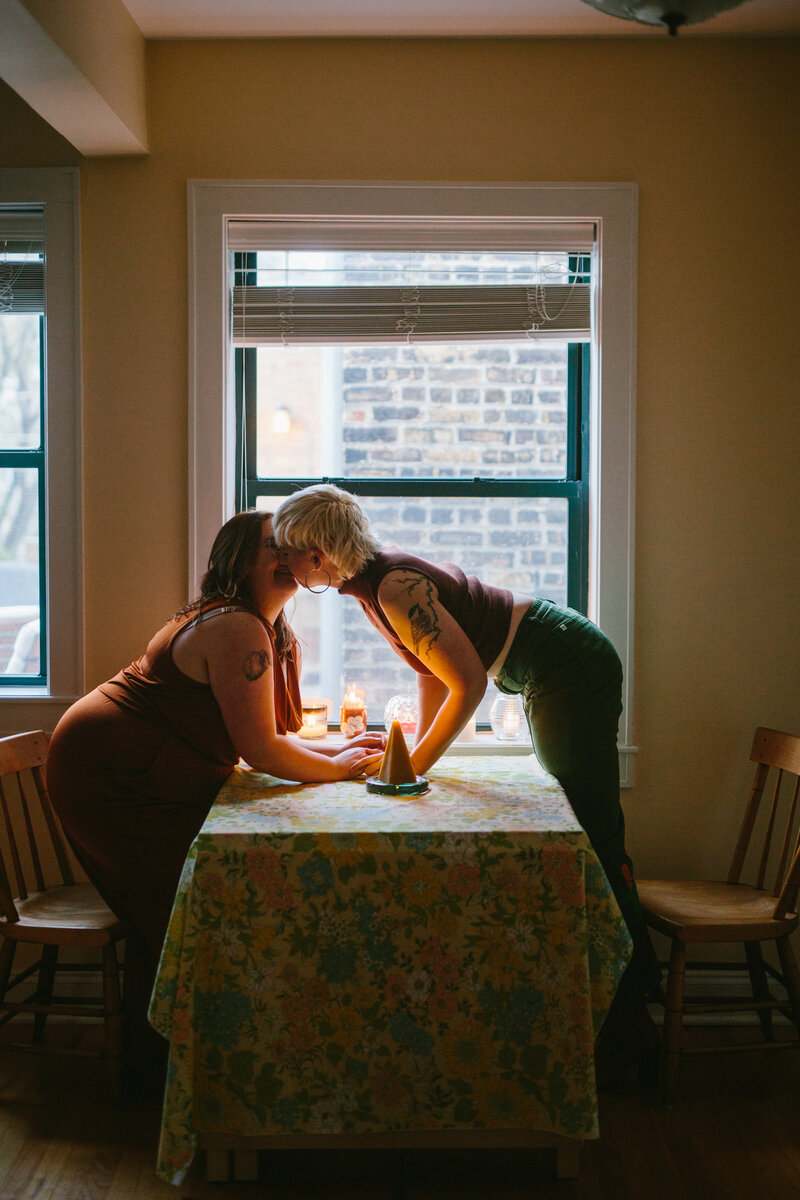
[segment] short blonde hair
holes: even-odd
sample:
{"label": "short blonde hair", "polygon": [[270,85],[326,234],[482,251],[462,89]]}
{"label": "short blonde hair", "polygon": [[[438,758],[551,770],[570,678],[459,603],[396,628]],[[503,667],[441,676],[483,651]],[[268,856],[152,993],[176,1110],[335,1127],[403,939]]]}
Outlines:
{"label": "short blonde hair", "polygon": [[345,579],[352,578],[380,548],[380,544],[371,532],[368,520],[355,497],[350,493],[331,484],[320,484],[307,487],[293,494],[279,504],[273,518],[274,535],[279,545],[298,550],[320,549],[330,559]]}

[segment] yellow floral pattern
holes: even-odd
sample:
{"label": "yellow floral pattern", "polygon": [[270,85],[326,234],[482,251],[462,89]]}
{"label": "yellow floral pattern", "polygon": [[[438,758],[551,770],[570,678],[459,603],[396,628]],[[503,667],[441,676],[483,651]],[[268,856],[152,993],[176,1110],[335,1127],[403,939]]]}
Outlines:
{"label": "yellow floral pattern", "polygon": [[177,1184],[185,1177],[201,1133],[271,1134],[482,1128],[532,1129],[584,1139],[598,1136],[592,1046],[631,951],[629,936],[600,865],[559,787],[532,759],[452,758],[432,769],[428,794],[404,800],[375,796],[356,783],[297,785],[238,769],[225,785],[186,859],[150,1008],[150,1021],[171,1043],[158,1166],[160,1177]]}

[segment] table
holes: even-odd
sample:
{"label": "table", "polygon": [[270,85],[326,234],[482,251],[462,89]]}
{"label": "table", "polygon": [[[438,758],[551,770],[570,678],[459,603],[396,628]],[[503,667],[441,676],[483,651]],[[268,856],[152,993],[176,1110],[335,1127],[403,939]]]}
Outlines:
{"label": "table", "polygon": [[[171,1043],[157,1170],[162,1179],[181,1183],[199,1144],[208,1149],[212,1176],[226,1173],[227,1146],[251,1151],[237,1160],[241,1174],[252,1173],[256,1147],[320,1145],[537,1144],[574,1148],[599,1134],[592,1045],[630,954],[630,938],[599,862],[558,785],[530,758],[444,758],[431,770],[429,793],[404,800],[371,795],[360,782],[297,785],[238,768],[222,789],[186,859],[150,1008],[150,1022]],[[562,1158],[563,1173],[574,1172],[576,1154]]]}

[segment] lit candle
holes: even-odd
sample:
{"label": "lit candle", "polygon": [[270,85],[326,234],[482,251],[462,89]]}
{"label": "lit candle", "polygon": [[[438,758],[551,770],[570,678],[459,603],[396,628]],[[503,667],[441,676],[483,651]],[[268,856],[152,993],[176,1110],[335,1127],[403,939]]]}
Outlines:
{"label": "lit candle", "polygon": [[327,702],[323,700],[310,700],[302,702],[302,725],[298,732],[299,737],[308,740],[325,738],[327,734]]}
{"label": "lit candle", "polygon": [[516,737],[520,729],[520,718],[518,713],[512,710],[510,711],[505,711],[503,717],[503,732],[505,737],[511,739]]}
{"label": "lit candle", "polygon": [[357,688],[352,684],[348,687],[342,702],[340,716],[340,728],[343,735],[347,738],[352,738],[367,731],[367,716],[364,691]]}
{"label": "lit candle", "polygon": [[466,723],[463,729],[455,739],[456,743],[471,743],[476,741],[477,737],[477,718],[476,713],[473,713]]}

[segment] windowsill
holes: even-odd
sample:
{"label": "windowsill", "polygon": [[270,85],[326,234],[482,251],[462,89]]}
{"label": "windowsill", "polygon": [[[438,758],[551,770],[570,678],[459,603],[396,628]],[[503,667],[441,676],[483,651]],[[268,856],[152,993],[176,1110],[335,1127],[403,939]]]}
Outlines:
{"label": "windowsill", "polygon": [[[447,756],[492,755],[529,755],[533,753],[532,744],[528,738],[515,742],[501,742],[490,732],[478,732],[473,740],[453,743],[446,752]],[[318,745],[346,748],[348,741],[337,731],[329,732],[324,739],[298,739],[301,744],[311,747]]]}
{"label": "windowsill", "polygon": [[[500,742],[491,732],[478,732],[473,740],[453,743],[446,752],[444,757],[489,756],[495,757],[529,756],[534,753],[532,745],[528,738],[516,743]],[[632,787],[632,760],[638,751],[638,747],[627,745],[618,746],[620,766],[620,787],[626,789]],[[349,742],[337,731],[330,731],[324,739],[317,739],[316,743],[320,743],[328,747],[344,748]],[[298,739],[301,745],[314,746],[315,740],[310,739]]]}

